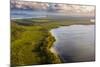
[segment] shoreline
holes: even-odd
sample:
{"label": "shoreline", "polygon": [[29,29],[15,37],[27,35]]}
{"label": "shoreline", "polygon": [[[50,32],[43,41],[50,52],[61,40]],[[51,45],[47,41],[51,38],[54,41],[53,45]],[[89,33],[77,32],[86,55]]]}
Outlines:
{"label": "shoreline", "polygon": [[[21,29],[20,26],[25,27],[26,31],[30,31],[30,33],[28,34],[27,32],[27,36],[29,36],[32,35],[32,31],[31,30],[34,30],[35,27],[37,28],[35,30],[38,31],[39,33],[42,32],[41,34],[43,34],[42,36],[45,37],[44,39],[39,42],[40,44],[37,44],[38,45],[37,48],[31,48],[31,46],[30,46],[31,44],[29,43],[30,44],[28,47],[30,46],[30,48],[29,49],[36,50],[38,48],[39,52],[42,54],[43,53],[44,54],[43,57],[47,58],[47,59],[44,59],[42,57],[41,55],[38,55],[41,58],[40,60],[42,60],[39,63],[37,61],[35,63],[33,62],[33,64],[32,63],[32,62],[28,64],[28,63],[25,62],[26,61],[26,59],[24,59],[25,61],[23,61],[24,65],[39,65],[39,64],[57,64],[57,63],[62,63],[62,61],[60,57],[57,53],[54,53],[52,51],[49,50],[52,48],[53,45],[55,45],[53,44],[55,42],[55,37],[52,35],[52,33],[50,32],[52,29],[58,28],[62,26],[68,26],[73,24],[65,24],[65,25],[62,24],[59,24],[58,25],[57,24],[55,25],[55,23],[57,23],[57,22],[54,22],[54,24],[51,25],[48,25],[51,24],[50,22],[52,21],[49,22],[49,21],[48,22],[46,21],[47,25],[44,25],[44,22],[42,27],[42,22],[39,23],[39,22],[36,23],[36,25],[34,26],[33,24],[32,26],[25,26],[23,25],[24,24],[24,21],[21,21],[21,22],[23,22],[23,24],[20,25],[19,23],[17,23],[17,22],[20,22],[20,21],[17,21],[17,19],[15,20],[16,21],[16,24],[19,24],[19,27],[18,28],[22,30],[23,28]],[[93,23],[84,23],[85,25],[89,25]],[[23,66],[23,64],[21,63],[20,64],[18,63],[19,65],[18,66]],[[34,19],[31,18],[31,19],[29,19],[31,21],[31,20],[34,20]],[[26,45],[22,44],[22,47]],[[74,26],[75,24],[77,24],[77,23],[73,23]],[[24,55],[27,55],[27,53],[24,54]],[[18,57],[20,61],[20,57]],[[33,59],[37,57],[31,58]],[[42,63],[43,60],[45,61]],[[37,19],[38,21],[41,21]],[[81,24],[81,23],[78,23],[78,24]],[[82,23],[82,25],[84,24]],[[39,27],[39,25],[41,26]],[[44,34],[46,35],[44,36]],[[32,36],[34,38],[34,36]],[[34,47],[33,45],[32,47]],[[13,58],[12,60],[14,60]],[[51,26],[54,25],[54,26]],[[43,33],[46,32],[46,33]],[[37,38],[40,39],[40,38]],[[16,47],[13,47],[16,48]],[[27,50],[27,49],[24,49]],[[13,62],[16,63],[16,62]],[[17,64],[14,64],[17,65]],[[16,29],[14,28],[14,29]],[[34,34],[34,32],[33,33]],[[29,34],[31,34],[29,35]],[[47,59],[49,59],[47,60]],[[21,19],[20,19],[21,20]],[[23,20],[23,19],[22,19]],[[49,20],[49,19],[48,19]],[[36,20],[35,20],[36,21]],[[32,21],[33,22],[33,21]],[[35,24],[35,23],[34,23]],[[41,24],[41,25],[40,24]],[[29,27],[29,28],[28,27]],[[39,27],[39,28],[38,28]],[[13,28],[12,28],[13,29]],[[38,34],[37,35],[38,35]],[[16,40],[16,39],[15,39]],[[29,39],[30,40],[30,39]],[[39,41],[39,40],[38,40]],[[18,45],[18,44],[17,44]],[[18,46],[19,47],[19,46]],[[27,56],[26,57],[27,57]],[[23,57],[24,58],[24,57]],[[43,59],[43,60],[42,59]],[[25,62],[25,63],[24,62]],[[12,64],[12,63],[11,63]],[[36,64],[35,64],[36,63]]]}
{"label": "shoreline", "polygon": [[[43,29],[43,31],[41,30],[41,34],[42,34],[42,31],[44,35],[44,31],[46,31],[45,36],[43,36],[44,38],[42,39],[42,41],[41,40],[39,44],[37,44],[38,45],[37,48],[34,49],[33,48],[31,48],[31,46],[30,46],[31,44],[28,46],[29,48],[28,49],[24,49],[25,50],[27,51],[28,49],[32,49],[33,51],[37,51],[38,48],[39,51],[38,51],[40,54],[43,54],[43,57],[45,57],[46,59],[43,59],[41,55],[38,55],[41,59],[40,59],[41,61],[38,63],[36,59],[36,63],[32,62],[31,63],[26,63],[27,60],[26,59],[24,59],[24,57],[22,58],[21,57],[16,55],[16,56],[12,56],[12,58],[14,57],[17,57],[17,58],[11,60],[12,67],[14,65],[15,66],[39,65],[39,64],[57,64],[57,63],[61,63],[61,61],[60,61],[59,57],[55,54],[51,52],[50,49],[53,44],[53,42],[55,41],[54,37],[51,34],[48,30]],[[17,51],[17,52],[13,51],[13,49],[17,48],[17,46],[19,47],[19,46],[18,46],[19,44],[15,44],[12,42],[12,45],[11,46],[12,46],[12,51],[13,53],[17,54],[17,53],[20,53]],[[25,44],[22,43],[21,45],[22,45],[22,47],[20,47],[20,49],[23,49],[23,47],[25,47]],[[28,57],[27,53],[24,54],[22,53],[22,55],[26,55],[26,57]],[[19,59],[19,61],[17,61],[16,62],[14,60],[18,58]],[[30,60],[35,58],[29,58]],[[26,35],[29,36],[29,34]],[[16,47],[13,47],[15,45]],[[22,51],[22,50],[19,50],[19,51]],[[20,59],[23,59],[23,60],[20,60]],[[32,33],[30,33],[32,35]],[[33,45],[32,47],[34,47]],[[22,64],[21,62],[23,62]],[[16,26],[13,26],[16,27]],[[37,58],[37,57],[34,57]],[[34,27],[34,26],[33,27]],[[14,28],[15,29],[15,28]],[[21,29],[21,28],[20,29]],[[29,31],[29,30],[28,30]],[[38,31],[38,30],[37,30]],[[39,31],[40,32],[40,31]],[[22,34],[22,33],[21,34]],[[34,38],[34,37],[33,37]],[[26,39],[27,39],[27,38]],[[40,39],[40,38],[39,38]],[[38,40],[39,41],[39,40]],[[24,41],[25,42],[25,41]],[[16,45],[17,45],[17,46]],[[27,46],[26,46],[27,47]],[[29,46],[30,46],[30,47]],[[11,54],[12,55],[12,54]],[[47,60],[48,59],[48,60]]]}
{"label": "shoreline", "polygon": [[[52,52],[55,53],[60,57],[58,52],[56,51],[54,47],[52,47]],[[58,29],[56,28],[53,29],[51,29],[50,32],[51,33],[53,37],[55,37],[56,40],[56,37],[52,30]],[[80,25],[96,25],[94,24],[79,24]],[[72,26],[72,25],[69,25],[65,26],[61,26],[57,28],[64,27]],[[78,25],[76,24],[72,24],[74,25]],[[55,45],[55,44],[54,43],[54,45]],[[57,44],[56,43],[56,45],[57,45]],[[63,60],[62,61],[63,63]]]}

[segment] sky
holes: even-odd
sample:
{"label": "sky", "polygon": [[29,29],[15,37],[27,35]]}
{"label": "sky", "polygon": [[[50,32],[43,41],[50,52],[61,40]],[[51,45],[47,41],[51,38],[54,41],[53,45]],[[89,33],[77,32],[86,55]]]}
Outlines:
{"label": "sky", "polygon": [[[20,0],[20,1],[33,1],[34,3],[31,4],[26,3],[29,6],[31,5],[32,7],[34,7],[34,8],[40,8],[40,9],[43,8],[43,9],[48,9],[48,7],[51,8],[52,10],[55,10],[59,12],[63,12],[71,15],[72,14],[72,15],[85,15],[85,16],[88,15],[88,16],[94,16],[95,15],[95,6],[90,6],[90,5],[75,5],[75,4],[69,5],[66,3],[66,4],[61,4],[61,3],[57,4],[57,5],[54,2],[50,4],[45,4],[45,3],[35,3],[35,2],[43,2],[44,1],[44,2],[50,2],[50,1],[44,1],[44,0],[41,0],[39,1],[39,0]],[[21,3],[20,2],[18,6],[20,7],[24,5],[21,5]],[[19,0],[15,0],[15,1],[19,1]],[[14,1],[14,0],[13,0]],[[56,6],[55,5],[56,5]]]}

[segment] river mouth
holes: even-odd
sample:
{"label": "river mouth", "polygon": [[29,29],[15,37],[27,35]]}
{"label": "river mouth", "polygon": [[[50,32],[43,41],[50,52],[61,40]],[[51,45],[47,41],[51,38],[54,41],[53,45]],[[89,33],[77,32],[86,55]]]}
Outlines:
{"label": "river mouth", "polygon": [[95,61],[95,25],[71,25],[69,26],[62,26],[58,28],[54,29],[53,29],[50,31],[53,36],[54,36],[56,40],[53,45],[51,49],[51,50],[53,53],[57,53],[60,57],[62,61],[62,62],[66,63],[75,62],[84,62],[91,61]]}

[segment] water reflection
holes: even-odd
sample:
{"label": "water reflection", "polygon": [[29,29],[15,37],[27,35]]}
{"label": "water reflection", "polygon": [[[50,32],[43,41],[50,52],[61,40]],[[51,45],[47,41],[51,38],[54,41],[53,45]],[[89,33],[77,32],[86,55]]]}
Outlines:
{"label": "water reflection", "polygon": [[56,40],[53,46],[53,50],[54,48],[55,50],[60,56],[64,63],[65,62],[73,62],[88,61],[94,61],[95,59],[95,47],[94,40],[95,42],[94,38],[95,40],[94,33],[94,25],[72,25],[70,26],[66,26],[54,29],[50,31],[52,34],[56,39]]}

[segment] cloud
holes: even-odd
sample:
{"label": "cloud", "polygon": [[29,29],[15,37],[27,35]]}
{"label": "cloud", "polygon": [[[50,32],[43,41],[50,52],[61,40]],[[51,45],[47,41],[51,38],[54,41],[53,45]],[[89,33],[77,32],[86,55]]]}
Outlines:
{"label": "cloud", "polygon": [[68,15],[83,15],[94,16],[95,12],[95,7],[94,6],[82,5],[77,5],[69,4],[65,4],[51,3],[40,2],[28,1],[21,1],[15,0],[11,0],[11,8],[17,8],[28,9],[41,10],[51,11],[64,13]]}

